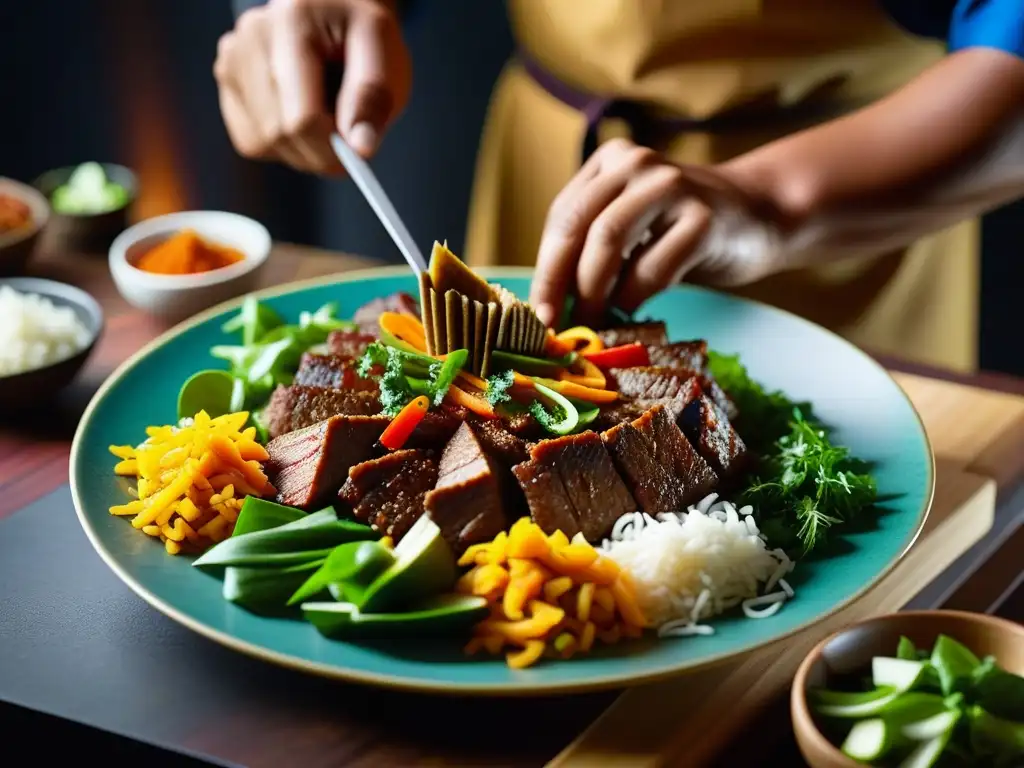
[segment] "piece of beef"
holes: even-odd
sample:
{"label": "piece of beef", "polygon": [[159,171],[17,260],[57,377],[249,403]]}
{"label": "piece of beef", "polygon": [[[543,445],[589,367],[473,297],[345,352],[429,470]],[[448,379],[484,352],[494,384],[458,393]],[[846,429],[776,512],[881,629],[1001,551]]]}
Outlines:
{"label": "piece of beef", "polygon": [[360,357],[366,350],[369,344],[377,340],[377,333],[368,333],[360,331],[346,330],[336,330],[328,334],[327,345],[332,354],[356,358]]}
{"label": "piece of beef", "polygon": [[275,438],[292,430],[292,416],[298,396],[298,387],[279,385],[274,391],[263,411],[263,421],[271,438]]}
{"label": "piece of beef", "polygon": [[709,493],[717,483],[717,476],[686,438],[664,406],[656,405],[632,422],[624,422],[602,433],[602,438],[615,464],[642,510],[650,514],[684,511]]}
{"label": "piece of beef", "polygon": [[[307,352],[301,358],[293,383],[302,386],[378,392],[378,385],[371,376],[364,378],[357,373],[357,360],[349,356],[338,354],[325,355]],[[370,373],[380,373],[380,370],[374,370]]]}
{"label": "piece of beef", "polygon": [[469,413],[464,409],[456,407],[451,407],[446,404],[439,408],[432,408],[424,416],[420,423],[406,441],[405,447],[412,448],[420,448],[441,450],[452,437],[467,418]]}
{"label": "piece of beef", "polygon": [[603,330],[597,333],[606,347],[612,347],[637,342],[649,346],[660,346],[668,344],[667,328],[664,322],[658,321],[632,323]]}
{"label": "piece of beef", "polygon": [[648,345],[648,354],[651,366],[679,369],[691,372],[691,376],[705,372],[708,362],[708,346],[706,340],[694,340],[692,341],[683,341],[659,345]]}
{"label": "piece of beef", "polygon": [[[287,394],[280,397],[290,408],[290,416],[286,419],[275,411],[273,423],[267,424],[271,437],[307,427],[336,415],[375,415],[380,413],[381,409],[377,395],[373,392],[292,385]],[[275,399],[279,397],[280,388],[272,397],[268,409],[278,407]]]}
{"label": "piece of beef", "polygon": [[544,438],[549,435],[533,415],[528,412],[518,412],[505,415],[502,415],[501,420],[510,432],[518,437],[528,441],[536,441]]}
{"label": "piece of beef", "polygon": [[608,535],[616,520],[624,514],[637,510],[636,502],[618,474],[598,433],[588,432],[541,441],[532,447],[530,460],[514,467],[513,472],[525,495],[533,519],[548,535],[559,529],[570,538],[580,531],[589,542],[597,542]]}
{"label": "piece of beef", "polygon": [[417,300],[409,294],[400,292],[372,300],[359,308],[354,314],[353,319],[363,333],[372,334],[375,338],[379,336],[379,317],[385,312],[396,312],[410,314],[418,318],[420,317],[420,308]]}
{"label": "piece of beef", "polygon": [[700,380],[690,372],[655,366],[636,367],[611,369],[607,375],[609,388],[615,388],[623,398],[654,401],[674,399],[680,399],[688,403],[701,394]]}
{"label": "piece of beef", "polygon": [[730,480],[743,471],[749,458],[749,454],[744,443],[733,427],[724,411],[707,395],[702,395],[685,408],[679,420],[680,425],[689,440],[703,457],[723,480]]}
{"label": "piece of beef", "polygon": [[339,499],[351,506],[355,518],[369,524],[383,535],[390,536],[396,544],[424,512],[424,496],[435,487],[438,475],[438,464],[433,452],[407,449],[396,451],[351,467],[346,480],[339,493]]}
{"label": "piece of beef", "polygon": [[505,511],[501,477],[507,473],[498,462],[489,456],[469,423],[464,421],[444,449],[439,462],[437,486],[425,495],[424,506],[457,556],[472,544],[489,541],[510,525]]}
{"label": "piece of beef", "polygon": [[335,416],[311,426],[285,434],[270,441],[265,448],[270,456],[265,466],[268,476],[278,491],[277,499],[279,503],[309,510],[331,502],[348,475],[349,468],[374,456],[376,443],[389,422],[385,416]]}
{"label": "piece of beef", "polygon": [[528,460],[529,456],[529,445],[525,440],[512,433],[504,422],[499,419],[485,419],[473,418],[471,422],[478,438],[487,453],[508,468]]}
{"label": "piece of beef", "polygon": [[700,377],[700,381],[702,389],[728,417],[731,421],[736,419],[739,413],[735,404],[731,399],[718,384],[716,380],[708,372]]}

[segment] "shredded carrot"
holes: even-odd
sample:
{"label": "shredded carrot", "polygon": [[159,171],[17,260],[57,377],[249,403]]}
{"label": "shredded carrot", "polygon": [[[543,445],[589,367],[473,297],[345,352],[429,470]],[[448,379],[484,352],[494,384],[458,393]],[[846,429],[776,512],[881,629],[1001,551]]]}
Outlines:
{"label": "shredded carrot", "polygon": [[446,397],[452,401],[455,405],[461,406],[482,417],[490,419],[497,418],[494,408],[484,398],[473,395],[454,385],[449,387]]}
{"label": "shredded carrot", "polygon": [[554,358],[558,358],[566,356],[574,351],[573,345],[562,340],[549,328],[547,330],[545,344],[545,354],[550,357]]}
{"label": "shredded carrot", "polygon": [[402,341],[407,343],[422,353],[427,352],[424,328],[420,320],[414,316],[403,313],[391,312],[383,312],[379,319],[379,325],[382,330]]}
{"label": "shredded carrot", "polygon": [[420,395],[405,405],[402,409],[386,428],[379,439],[381,445],[390,450],[399,450],[405,443],[429,410],[430,400],[424,395]]}
{"label": "shredded carrot", "polygon": [[109,511],[113,515],[132,516],[132,526],[164,542],[167,553],[176,554],[184,550],[201,551],[230,536],[245,495],[265,496],[275,492],[260,464],[267,456],[265,449],[254,442],[252,433],[243,429],[249,413],[232,413],[212,419],[202,410],[189,427],[147,427],[148,438],[141,446],[110,446],[111,453],[120,459],[115,469],[118,475],[137,478],[137,498],[125,504],[112,506]]}
{"label": "shredded carrot", "polygon": [[601,369],[585,358],[581,357],[575,362],[582,373],[573,373],[567,370],[559,373],[558,380],[572,382],[587,387],[599,389],[605,389],[607,386],[607,380],[605,375]]}
{"label": "shredded carrot", "polygon": [[456,583],[456,592],[484,597],[491,603],[491,615],[476,625],[473,638],[466,647],[467,654],[485,650],[494,656],[511,646],[506,662],[513,668],[524,668],[537,662],[546,652],[564,658],[589,651],[596,640],[615,643],[622,637],[640,637],[647,623],[637,602],[631,579],[614,561],[603,556],[579,535],[571,540],[558,530],[548,537],[530,518],[522,518],[491,542],[471,546],[460,556],[459,565],[472,567]]}
{"label": "shredded carrot", "polygon": [[171,275],[196,274],[226,267],[243,260],[244,254],[236,249],[207,241],[193,230],[182,230],[144,253],[135,265],[139,269],[151,273]]}
{"label": "shredded carrot", "polygon": [[600,389],[584,386],[571,381],[555,381],[544,379],[542,383],[562,395],[587,402],[599,404],[613,403],[619,399],[618,391],[612,390]]}

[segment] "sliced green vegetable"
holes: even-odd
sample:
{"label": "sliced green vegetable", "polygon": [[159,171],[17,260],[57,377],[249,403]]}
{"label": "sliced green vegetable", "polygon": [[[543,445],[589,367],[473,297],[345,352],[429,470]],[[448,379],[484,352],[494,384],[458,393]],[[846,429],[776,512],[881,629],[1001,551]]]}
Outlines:
{"label": "sliced green vegetable", "polygon": [[894,740],[892,730],[885,721],[879,718],[858,721],[852,728],[843,743],[841,748],[844,753],[854,759],[863,762],[873,762],[882,758],[891,750]]}
{"label": "sliced green vegetable", "polygon": [[280,568],[258,567],[229,567],[225,569],[222,593],[225,600],[232,602],[254,613],[267,614],[279,613],[284,609],[290,595],[310,577],[311,573],[321,566],[323,560],[314,560],[296,565]]}
{"label": "sliced green vegetable", "polygon": [[362,612],[353,603],[335,602],[303,603],[301,607],[306,618],[325,636],[340,638],[394,638],[410,635],[416,638],[464,632],[487,615],[489,609],[486,599],[474,596],[445,594],[413,604],[405,612],[381,613]]}
{"label": "sliced green vegetable", "polygon": [[918,652],[913,642],[905,636],[901,636],[897,648],[897,658],[907,660],[916,661],[920,660]]}
{"label": "sliced green vegetable", "polygon": [[455,559],[439,528],[428,515],[422,515],[394,548],[395,562],[363,590],[358,584],[343,583],[341,588],[346,600],[354,604],[358,610],[369,613],[389,612],[447,591],[453,587],[457,576]]}
{"label": "sliced green vegetable", "polygon": [[75,215],[94,215],[118,209],[125,206],[129,201],[129,193],[123,186],[108,180],[104,168],[97,162],[88,162],[80,165],[73,171],[67,182],[55,189],[51,197],[51,203],[55,211],[59,213]]}
{"label": "sliced green vegetable", "polygon": [[177,404],[178,418],[191,418],[201,411],[205,411],[212,418],[235,412],[242,408],[234,408],[233,393],[236,379],[226,370],[204,370],[194,374],[187,379],[179,391]]}
{"label": "sliced green vegetable", "polygon": [[1019,759],[1024,755],[1024,723],[1014,722],[994,716],[980,706],[975,705],[967,711],[967,717],[970,745],[977,757],[988,757],[1004,760],[1015,757]]}
{"label": "sliced green vegetable", "polygon": [[465,348],[448,353],[436,376],[431,383],[432,405],[439,406],[442,402],[455,378],[468,361],[469,353]]}
{"label": "sliced green vegetable", "polygon": [[949,695],[967,690],[972,682],[975,669],[979,667],[982,661],[963,645],[945,634],[941,634],[937,639],[932,651],[930,662],[938,673],[944,695]]}
{"label": "sliced green vegetable", "polygon": [[538,382],[534,378],[534,387],[537,392],[552,403],[553,407],[550,411],[537,399],[530,405],[530,412],[547,431],[557,435],[564,435],[571,434],[577,427],[579,423],[579,414],[573,403],[559,393]]}
{"label": "sliced green vegetable", "polygon": [[1006,671],[999,667],[993,657],[989,656],[982,660],[973,673],[972,696],[974,701],[992,715],[1014,721],[1024,723],[1024,678]]}
{"label": "sliced green vegetable", "polygon": [[961,715],[959,711],[949,710],[935,714],[928,718],[901,725],[901,734],[914,741],[929,741],[950,732],[956,725]]}
{"label": "sliced green vegetable", "polygon": [[[326,513],[334,510],[324,510],[318,513],[309,514],[296,508],[278,504],[264,499],[248,496],[244,500],[234,527],[232,536],[236,537],[250,533],[267,530],[304,519],[308,520],[312,519],[318,522],[329,519]],[[318,518],[313,518],[317,514],[322,516]]]}
{"label": "sliced green vegetable", "polygon": [[809,699],[818,712],[818,707],[831,705],[843,707],[855,706],[877,701],[898,692],[891,688],[877,688],[867,691],[835,691],[823,688],[813,689],[809,692]]}
{"label": "sliced green vegetable", "polygon": [[571,353],[559,358],[540,358],[499,350],[493,350],[491,360],[492,366],[496,371],[512,370],[528,375],[548,376],[557,374],[559,370],[570,367],[576,361],[577,353]]}
{"label": "sliced green vegetable", "polygon": [[420,351],[410,344],[381,329],[379,332],[381,342],[388,346],[413,354],[421,354]]}
{"label": "sliced green vegetable", "polygon": [[591,403],[568,398],[577,411],[578,417],[577,430],[580,430],[592,423],[600,413],[600,406]]}
{"label": "sliced green vegetable", "polygon": [[851,704],[823,704],[816,707],[816,711],[823,716],[847,719],[854,719],[880,716],[900,696],[900,692],[893,690],[883,696]]}
{"label": "sliced green vegetable", "polygon": [[884,687],[890,687],[902,692],[911,690],[917,685],[925,674],[928,666],[928,662],[904,660],[899,658],[883,657],[873,657],[872,662],[872,681],[875,686]]}
{"label": "sliced green vegetable", "polygon": [[221,566],[284,566],[302,563],[326,557],[334,547],[349,541],[377,539],[377,534],[367,526],[352,522],[338,519],[332,510],[327,510],[268,530],[262,530],[231,537],[208,550],[192,564],[198,567]]}
{"label": "sliced green vegetable", "polygon": [[258,343],[266,333],[273,329],[284,325],[284,321],[277,312],[267,305],[260,303],[254,296],[250,295],[245,298],[238,313],[222,325],[222,332],[227,333],[241,332],[243,345],[249,346]]}
{"label": "sliced green vegetable", "polygon": [[899,768],[930,768],[936,765],[950,739],[950,733],[943,735],[921,743],[899,764]]}
{"label": "sliced green vegetable", "polygon": [[294,605],[309,600],[324,591],[331,584],[352,584],[365,589],[382,573],[395,562],[395,556],[392,550],[378,541],[347,542],[335,548],[316,572],[297,588],[288,600],[288,605]]}

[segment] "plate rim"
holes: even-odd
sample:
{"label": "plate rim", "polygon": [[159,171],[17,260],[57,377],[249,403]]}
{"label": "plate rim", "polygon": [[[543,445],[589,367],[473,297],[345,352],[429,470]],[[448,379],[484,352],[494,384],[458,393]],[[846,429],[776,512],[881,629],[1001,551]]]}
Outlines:
{"label": "plate rim", "polygon": [[[780,643],[825,621],[862,598],[892,572],[919,538],[933,506],[936,482],[936,457],[927,431],[915,404],[887,369],[860,348],[830,330],[790,312],[755,300],[730,296],[825,332],[886,376],[906,402],[919,425],[926,453],[927,489],[913,529],[901,550],[863,587],[820,614],[764,643],[749,644],[734,650],[705,657],[693,664],[638,674],[618,673],[565,683],[546,683],[543,679],[519,684],[434,681],[364,671],[308,660],[246,641],[207,625],[162,600],[131,576],[105,547],[84,512],[78,481],[79,453],[95,409],[113,387],[152,352],[186,331],[228,310],[239,307],[247,297],[271,298],[326,285],[400,276],[409,273],[405,265],[390,265],[352,270],[279,284],[221,302],[171,327],[123,361],[98,388],[83,413],[72,441],[69,460],[69,483],[76,516],[94,550],[122,582],[157,611],[201,636],[248,656],[319,677],[401,691],[455,696],[520,697],[589,693],[654,683],[702,671]],[[477,272],[488,278],[529,278],[534,270],[530,267],[492,267],[478,267]],[[723,293],[697,285],[683,284],[684,289],[716,294]]]}

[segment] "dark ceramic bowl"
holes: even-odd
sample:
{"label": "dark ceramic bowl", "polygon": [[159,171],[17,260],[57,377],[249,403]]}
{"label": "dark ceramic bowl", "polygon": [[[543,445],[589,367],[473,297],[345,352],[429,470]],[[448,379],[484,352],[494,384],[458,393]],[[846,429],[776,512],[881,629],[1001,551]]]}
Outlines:
{"label": "dark ceramic bowl", "polygon": [[940,634],[945,634],[962,643],[980,658],[991,655],[1003,669],[1015,674],[1024,674],[1024,626],[992,616],[967,612],[937,611],[900,612],[868,619],[841,630],[819,643],[806,657],[797,671],[791,691],[791,714],[796,738],[803,756],[812,768],[857,768],[862,765],[848,757],[819,730],[808,702],[808,690],[829,685],[833,679],[869,670],[873,656],[894,656],[901,636],[906,636],[919,648],[931,648]]}
{"label": "dark ceramic bowl", "polygon": [[103,312],[98,303],[87,293],[71,285],[45,279],[24,277],[0,279],[0,286],[8,286],[19,292],[37,294],[49,299],[56,305],[69,307],[73,310],[89,332],[89,342],[71,357],[43,367],[17,374],[0,377],[0,414],[21,408],[43,404],[62,390],[73,381],[86,362],[102,333],[104,322]]}
{"label": "dark ceramic bowl", "polygon": [[[115,237],[128,226],[131,208],[137,196],[138,184],[136,175],[129,169],[120,165],[100,163],[108,180],[124,187],[128,194],[128,201],[124,206],[98,214],[67,214],[52,210],[47,236],[48,246],[54,250],[68,250],[91,254],[105,254]],[[55,191],[69,180],[77,166],[70,166],[49,171],[36,179],[33,185],[50,201]]]}
{"label": "dark ceramic bowl", "polygon": [[33,253],[40,234],[50,217],[50,209],[47,199],[34,188],[11,179],[0,177],[0,195],[13,197],[25,203],[31,211],[32,221],[29,226],[4,234],[0,234],[0,276],[11,276],[23,273]]}

